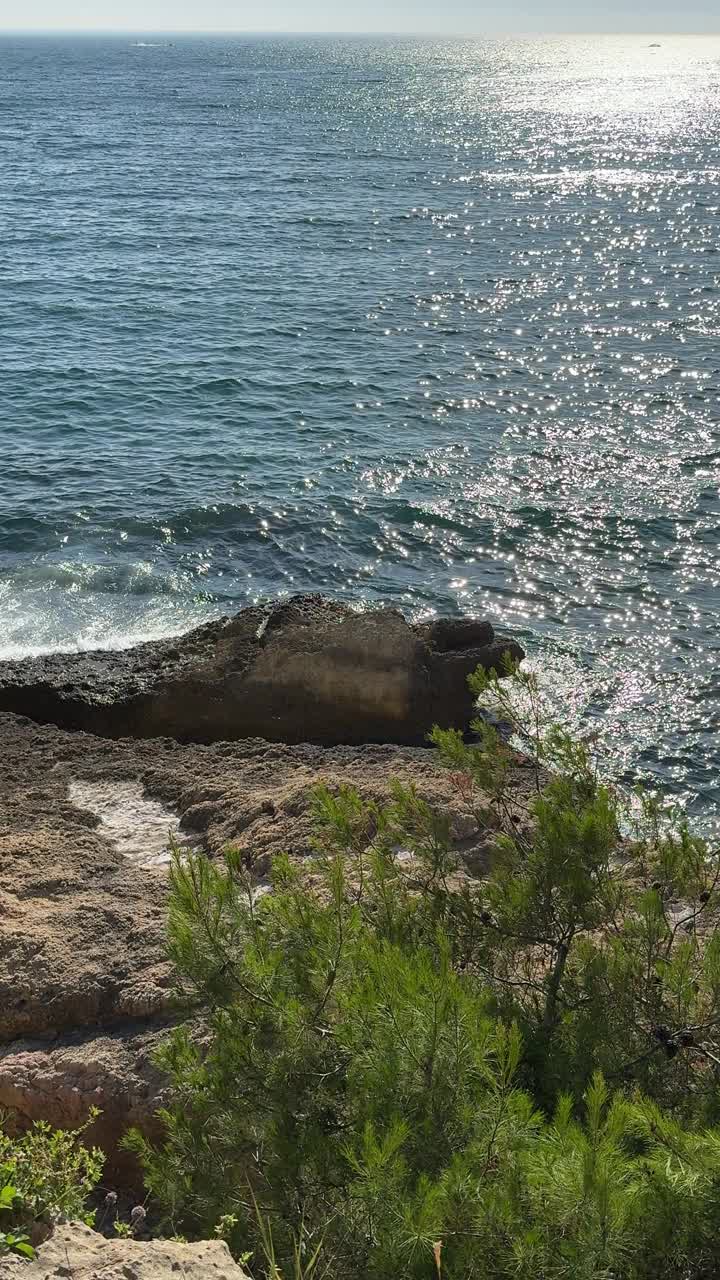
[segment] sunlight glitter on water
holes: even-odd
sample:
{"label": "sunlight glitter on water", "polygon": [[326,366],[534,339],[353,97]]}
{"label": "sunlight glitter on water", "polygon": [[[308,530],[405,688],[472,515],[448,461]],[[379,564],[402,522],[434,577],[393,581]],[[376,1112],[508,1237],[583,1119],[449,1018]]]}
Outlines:
{"label": "sunlight glitter on water", "polygon": [[0,148],[7,219],[0,313],[4,336],[0,400],[7,425],[0,483],[0,593],[2,654],[117,644],[178,631],[262,597],[313,589],[362,603],[391,602],[416,617],[444,611],[482,614],[516,630],[570,714],[577,687],[585,721],[599,725],[620,772],[661,781],[707,818],[720,800],[718,652],[720,648],[720,275],[717,255],[720,40],[625,38],[563,40],[182,40],[171,48],[131,48],[126,41],[0,41]]}

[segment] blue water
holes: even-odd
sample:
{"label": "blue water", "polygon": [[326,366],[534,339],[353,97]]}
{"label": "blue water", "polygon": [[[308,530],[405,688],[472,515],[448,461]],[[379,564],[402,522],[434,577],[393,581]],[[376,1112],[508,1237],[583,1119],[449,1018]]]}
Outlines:
{"label": "blue water", "polygon": [[659,779],[709,822],[720,799],[720,499],[720,40],[653,37],[519,41],[124,37],[2,38],[0,52],[0,655],[124,643],[177,631],[261,597],[313,588],[350,600],[392,602],[418,617],[449,610],[485,614],[520,632],[557,706],[591,724],[620,776]]}

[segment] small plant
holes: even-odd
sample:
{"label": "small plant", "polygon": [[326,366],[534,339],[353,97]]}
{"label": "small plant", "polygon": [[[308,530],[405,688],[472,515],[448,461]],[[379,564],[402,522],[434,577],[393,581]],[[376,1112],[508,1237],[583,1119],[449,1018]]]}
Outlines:
{"label": "small plant", "polygon": [[[291,1255],[281,1271],[277,1258],[272,1224],[269,1218],[263,1216],[256,1205],[256,1213],[260,1243],[265,1263],[265,1273],[264,1280],[283,1280],[283,1273],[287,1280],[318,1280],[322,1251],[322,1240],[312,1247],[302,1222],[293,1240]],[[251,1261],[253,1254],[249,1252],[241,1256],[241,1262],[246,1264]],[[323,1268],[322,1275],[327,1274]]]}
{"label": "small plant", "polygon": [[60,1219],[79,1219],[91,1225],[94,1215],[87,1211],[87,1200],[101,1177],[104,1155],[97,1149],[89,1149],[82,1145],[82,1137],[98,1113],[93,1111],[85,1126],[73,1131],[54,1130],[44,1122],[36,1122],[28,1132],[18,1137],[12,1137],[0,1129],[0,1209],[11,1214],[13,1232],[0,1233],[0,1251],[9,1249],[32,1256],[28,1235],[34,1223],[50,1224]]}
{"label": "small plant", "polygon": [[[0,1257],[5,1252],[15,1253],[31,1258],[35,1256],[35,1252],[26,1234],[13,1231],[7,1231],[0,1230]],[[16,1188],[9,1184],[0,1185],[0,1212],[13,1212],[15,1208],[18,1197]]]}

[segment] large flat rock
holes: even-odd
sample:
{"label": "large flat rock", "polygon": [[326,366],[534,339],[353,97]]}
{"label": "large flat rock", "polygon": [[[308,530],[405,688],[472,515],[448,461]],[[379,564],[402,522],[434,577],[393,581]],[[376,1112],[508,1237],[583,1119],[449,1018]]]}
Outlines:
{"label": "large flat rock", "polygon": [[235,618],[218,620],[177,639],[140,645],[127,651],[55,655],[0,664],[0,710],[27,716],[37,721],[112,738],[169,736],[184,742],[214,742],[256,737],[288,743],[351,744],[374,742],[421,744],[433,723],[465,729],[474,713],[466,677],[478,666],[500,668],[505,652],[519,659],[524,653],[513,639],[496,636],[489,621],[443,619],[413,627],[398,611],[387,609],[359,612],[317,596],[299,596],[279,605],[244,609]]}

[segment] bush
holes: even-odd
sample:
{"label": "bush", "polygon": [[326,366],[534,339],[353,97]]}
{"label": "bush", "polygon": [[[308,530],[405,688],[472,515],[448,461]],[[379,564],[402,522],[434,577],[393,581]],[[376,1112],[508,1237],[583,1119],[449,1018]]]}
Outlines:
{"label": "bush", "polygon": [[[9,1252],[32,1258],[35,1253],[27,1235],[23,1232],[12,1230],[7,1232],[0,1230],[0,1255]],[[16,1188],[10,1184],[0,1185],[0,1212],[7,1213],[13,1213],[18,1199]]]}
{"label": "bush", "polygon": [[49,1225],[60,1219],[81,1219],[90,1225],[93,1216],[86,1208],[89,1197],[100,1179],[104,1161],[103,1153],[97,1149],[87,1149],[82,1142],[83,1135],[97,1113],[93,1113],[85,1127],[72,1131],[53,1130],[43,1122],[36,1122],[28,1132],[18,1137],[11,1137],[0,1128],[0,1209],[9,1215],[2,1225],[11,1224],[11,1231],[0,1232],[0,1253],[10,1251],[32,1255],[30,1236],[40,1225]]}
{"label": "bush", "polygon": [[420,1277],[650,1280],[658,1275],[694,1280],[716,1274],[719,1262],[720,1132],[714,1131],[720,1058],[720,951],[715,929],[720,903],[718,859],[681,824],[669,825],[657,803],[640,797],[631,811],[596,776],[588,749],[545,722],[534,679],[524,672],[505,682],[478,672],[472,686],[495,714],[476,723],[477,743],[437,730],[432,740],[486,846],[489,868],[482,881],[465,877],[451,844],[448,816],[433,811],[411,787],[396,786],[386,807],[369,806],[350,788],[316,792],[317,852],[311,867],[275,861],[272,893],[257,899],[244,860],[231,849],[222,868],[200,855],[174,856],[169,943],[190,1018],[162,1051],[174,1087],[163,1144],[155,1149],[135,1133],[129,1141],[144,1161],[148,1186],[174,1231],[197,1237],[222,1232],[238,1254],[250,1248],[266,1258],[271,1273],[379,1280]]}

